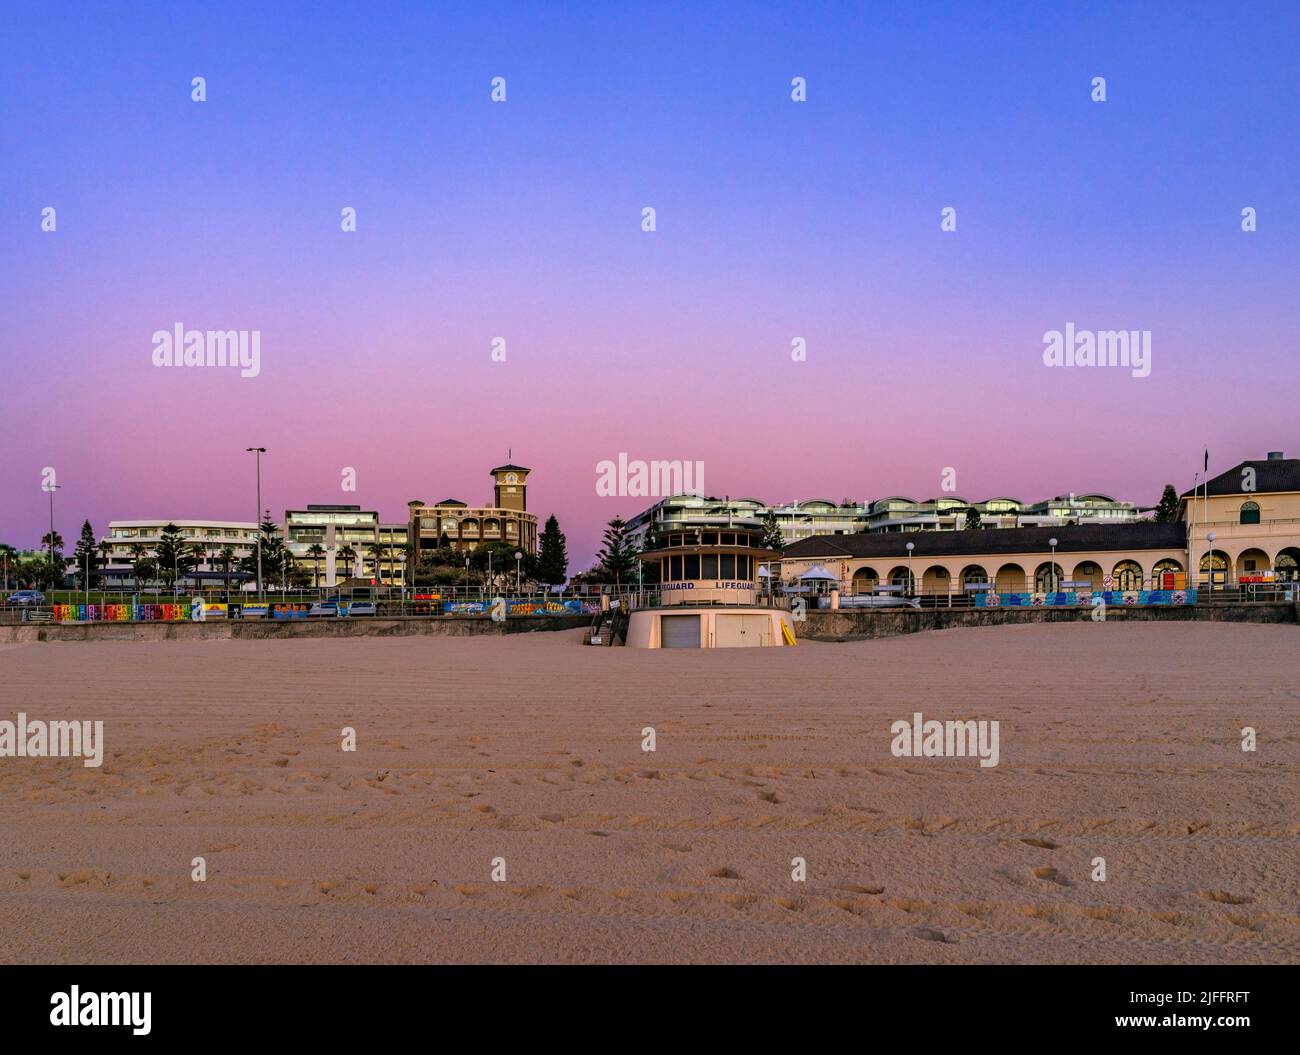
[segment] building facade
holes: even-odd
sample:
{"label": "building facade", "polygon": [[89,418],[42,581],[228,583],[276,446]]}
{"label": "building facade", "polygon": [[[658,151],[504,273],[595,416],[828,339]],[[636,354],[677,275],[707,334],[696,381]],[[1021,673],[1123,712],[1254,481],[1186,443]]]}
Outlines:
{"label": "building facade", "polygon": [[363,510],[359,505],[308,505],[304,510],[285,510],[285,545],[292,554],[296,564],[310,575],[313,583],[325,587],[337,586],[351,579],[363,579],[378,585],[399,586],[404,584],[408,532],[406,524],[386,524],[381,522],[377,510]]}
{"label": "building facade", "polygon": [[871,502],[866,530],[873,532],[899,532],[929,530],[964,530],[970,518],[969,510],[977,509],[981,528],[1053,527],[1092,523],[1136,523],[1140,511],[1133,503],[1122,501],[1101,493],[1071,494],[1028,504],[1014,498],[1003,496],[973,503],[957,495],[946,495],[921,501],[902,496],[893,496]]}
{"label": "building facade", "polygon": [[1134,505],[1101,493],[1081,494],[1069,494],[1029,504],[1008,496],[973,503],[955,494],[920,501],[906,496],[892,496],[861,504],[817,499],[770,505],[753,498],[711,498],[685,494],[665,498],[628,520],[627,531],[636,546],[642,547],[653,528],[715,527],[720,518],[737,526],[760,524],[770,514],[774,514],[785,546],[810,537],[874,533],[963,530],[967,526],[970,508],[978,511],[982,528],[1051,527],[1090,523],[1134,523],[1141,511]]}
{"label": "building facade", "polygon": [[652,532],[694,528],[715,528],[722,523],[733,527],[760,529],[768,513],[775,514],[784,545],[816,535],[853,534],[867,529],[869,509],[864,505],[840,504],[827,500],[808,500],[770,506],[755,498],[715,498],[681,494],[665,498],[627,521],[627,534],[637,548],[644,548]]}
{"label": "building facade", "polygon": [[408,503],[407,546],[416,562],[421,552],[448,546],[458,551],[469,551],[484,543],[505,543],[531,554],[537,551],[537,517],[526,510],[528,468],[508,463],[492,469],[494,502],[492,506],[472,507],[456,499],[445,499],[432,505],[419,500]]}
{"label": "building facade", "polygon": [[155,519],[151,520],[111,520],[101,542],[101,548],[107,547],[107,560],[100,572],[108,585],[128,585],[134,581],[134,562],[137,555],[153,558],[164,528],[170,523],[178,530],[186,545],[196,555],[203,554],[194,570],[210,577],[226,572],[224,555],[228,553],[232,567],[255,552],[258,527],[254,522]]}
{"label": "building facade", "polygon": [[1244,461],[1180,496],[1180,516],[1188,528],[1190,555],[1204,580],[1211,578],[1217,583],[1296,581],[1300,564],[1300,459],[1285,458],[1282,452],[1269,452],[1265,459]]}
{"label": "building facade", "polygon": [[1096,524],[940,532],[886,533],[808,539],[786,548],[781,563],[781,581],[794,586],[801,575],[819,565],[834,575],[839,590],[847,595],[873,593],[885,588],[908,595],[919,593],[968,595],[973,591],[990,588],[999,593],[1052,593],[1072,583],[1080,589],[1099,590],[1182,589],[1188,586],[1187,526],[1182,523],[1142,523],[1123,525]]}

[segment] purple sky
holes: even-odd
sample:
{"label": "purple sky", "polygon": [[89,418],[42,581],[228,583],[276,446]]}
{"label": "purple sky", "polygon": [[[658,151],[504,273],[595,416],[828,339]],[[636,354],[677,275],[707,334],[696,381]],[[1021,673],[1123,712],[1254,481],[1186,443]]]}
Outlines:
{"label": "purple sky", "polygon": [[[3,393],[0,541],[32,547],[48,522],[42,467],[58,471],[57,528],[70,539],[87,516],[101,533],[110,518],[252,519],[252,445],[264,445],[264,506],[353,501],[403,520],[408,498],[490,500],[488,469],[508,457],[533,468],[529,509],[561,518],[575,571],[589,565],[605,520],[638,512],[649,500],[595,496],[596,462],[618,457],[703,460],[708,492],[766,499],[933,496],[950,465],[962,496],[1039,498],[1094,489],[1151,504],[1166,481],[1186,489],[1208,445],[1214,471],[1274,448],[1300,454],[1294,381],[1298,355],[1300,18],[1294,5],[1255,5],[1244,30],[1236,8],[1100,5],[1071,13],[829,5],[751,10],[598,6],[456,15],[408,4],[319,15],[316,7],[131,8],[33,6],[0,14],[0,389]],[[152,366],[151,334],[174,326],[262,331],[262,375]],[[1151,330],[1152,374],[1044,367],[1042,334],[1071,322],[1080,328]],[[790,101],[791,77],[807,77],[808,102]],[[508,102],[489,100],[491,77],[507,78]],[[190,79],[207,77],[207,102],[190,101]],[[342,207],[358,209],[358,231],[340,231]],[[957,208],[957,232],[939,230],[943,207]],[[342,468],[357,469],[357,493],[340,491]],[[1090,101],[1092,77],[1107,78],[1107,101]],[[792,338],[807,339],[808,362],[791,362]],[[641,207],[657,209],[657,231],[641,231]],[[43,207],[57,208],[57,232],[40,230]],[[507,363],[489,360],[496,336],[507,339]],[[1257,209],[1258,231],[1240,230],[1245,206]]]}

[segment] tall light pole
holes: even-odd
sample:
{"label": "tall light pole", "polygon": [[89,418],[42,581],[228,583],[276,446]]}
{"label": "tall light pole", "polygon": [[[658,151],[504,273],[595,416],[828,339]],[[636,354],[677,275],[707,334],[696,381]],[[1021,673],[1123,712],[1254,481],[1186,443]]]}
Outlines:
{"label": "tall light pole", "polygon": [[54,549],[55,532],[54,521],[54,510],[53,506],[54,492],[62,486],[55,483],[50,483],[45,486],[49,496],[49,561],[52,579],[52,591],[59,583],[55,572]]}
{"label": "tall light pole", "polygon": [[1207,584],[1210,590],[1213,591],[1213,543],[1216,537],[1215,533],[1211,531],[1207,533],[1207,550],[1205,559],[1207,566]]}
{"label": "tall light pole", "polygon": [[913,595],[917,594],[916,584],[913,571],[912,557],[914,548],[914,543],[909,541],[906,545],[908,560],[909,586]]}
{"label": "tall light pole", "polygon": [[516,551],[514,555],[516,562],[516,595],[521,595],[521,568],[522,552]]}
{"label": "tall light pole", "polygon": [[1055,557],[1055,548],[1058,544],[1058,540],[1054,537],[1049,539],[1049,545],[1051,548],[1051,566],[1049,570],[1049,575],[1052,586],[1052,592],[1054,593],[1058,590]]}
{"label": "tall light pole", "polygon": [[255,453],[257,490],[256,513],[256,558],[258,601],[262,599],[263,584],[262,579],[261,513],[260,480],[260,455],[267,452],[265,447],[250,447],[245,451]]}

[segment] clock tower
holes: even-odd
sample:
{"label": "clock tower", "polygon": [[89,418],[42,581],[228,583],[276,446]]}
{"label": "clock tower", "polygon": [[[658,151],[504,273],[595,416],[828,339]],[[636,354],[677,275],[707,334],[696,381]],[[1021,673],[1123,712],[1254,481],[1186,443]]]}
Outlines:
{"label": "clock tower", "polygon": [[526,511],[526,482],[530,469],[513,464],[507,464],[492,469],[491,474],[494,479],[494,504],[497,508],[520,512]]}

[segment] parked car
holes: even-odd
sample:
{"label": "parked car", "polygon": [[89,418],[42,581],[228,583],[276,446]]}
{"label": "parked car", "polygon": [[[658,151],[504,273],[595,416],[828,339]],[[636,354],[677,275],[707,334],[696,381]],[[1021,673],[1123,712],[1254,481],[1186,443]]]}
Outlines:
{"label": "parked car", "polygon": [[375,603],[367,601],[352,601],[347,608],[347,614],[350,616],[377,616],[377,609]]}
{"label": "parked car", "polygon": [[13,593],[7,598],[7,602],[11,605],[25,606],[30,605],[42,605],[46,604],[46,598],[40,591],[33,589],[23,589]]}
{"label": "parked car", "polygon": [[321,601],[313,603],[308,613],[308,617],[335,617],[339,614],[337,601]]}

